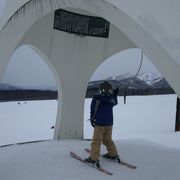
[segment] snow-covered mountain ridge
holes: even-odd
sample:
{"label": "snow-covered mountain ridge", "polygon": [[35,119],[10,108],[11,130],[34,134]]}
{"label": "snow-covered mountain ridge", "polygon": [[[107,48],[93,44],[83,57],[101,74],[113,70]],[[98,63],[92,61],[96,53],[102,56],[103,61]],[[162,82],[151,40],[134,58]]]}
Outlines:
{"label": "snow-covered mountain ridge", "polygon": [[[161,76],[157,76],[156,74],[150,73],[142,73],[137,76],[133,75],[129,73],[124,73],[126,74],[121,74],[114,77],[113,76],[105,78],[105,80],[112,81],[112,85],[113,84],[114,84],[113,82],[120,82],[118,83],[122,86],[120,87],[128,86],[131,88],[143,88],[154,87],[155,89],[156,85],[158,87],[169,87],[169,85],[167,81]],[[14,90],[21,89],[23,88],[13,86],[8,84],[2,83],[0,83],[0,90]],[[100,81],[104,81],[102,80],[98,81],[94,81],[88,83],[90,84],[87,86],[95,86],[97,83],[98,85]],[[30,88],[33,89],[33,88],[34,87]]]}
{"label": "snow-covered mountain ridge", "polygon": [[[119,93],[118,95],[150,95],[171,94],[175,93],[166,80],[161,76],[157,76],[156,74],[148,73],[142,73],[136,76],[128,73],[126,73],[113,77],[113,76],[105,78],[106,79],[95,81],[90,81],[87,88],[86,98],[91,97],[98,91],[99,87],[100,84],[105,80],[107,80],[112,84],[113,88],[119,87]],[[0,94],[1,100],[17,100],[21,99],[26,100],[31,99],[57,99],[57,90],[52,91],[50,90],[33,90],[33,86],[31,91],[28,91],[31,89],[22,89],[18,87],[14,87],[10,85],[6,84],[1,84],[0,82]],[[23,98],[26,97],[25,99]]]}
{"label": "snow-covered mountain ridge", "polygon": [[19,88],[14,86],[8,85],[10,84],[0,83],[0,88],[1,92],[2,90],[6,91],[7,90],[16,90],[21,88]]}
{"label": "snow-covered mountain ridge", "polygon": [[165,79],[163,76],[157,76],[156,74],[152,73],[151,73],[145,72],[147,73],[142,73],[136,76],[129,73],[127,73],[116,76],[114,80],[121,81],[128,80],[126,79],[131,79],[131,82],[133,82],[133,79],[139,79],[137,80],[142,81],[148,85],[151,86],[154,84],[159,82],[163,80],[164,81],[165,81],[167,82],[163,85],[169,86],[168,82]]}
{"label": "snow-covered mountain ridge", "polygon": [[[126,87],[136,89],[148,88],[152,87],[154,88],[159,87],[157,88],[164,87],[170,87],[170,86],[163,76],[157,76],[156,74],[150,73],[142,73],[136,76],[132,74],[128,73],[124,73],[126,74],[121,74],[115,77],[112,76],[105,79],[103,80],[107,80],[111,82],[113,83],[111,84],[119,84],[119,87]],[[89,83],[89,86],[93,86],[97,84],[99,84],[100,81],[103,81],[101,80],[99,81],[93,81]]]}
{"label": "snow-covered mountain ridge", "polygon": [[168,83],[163,76],[157,76],[156,74],[150,73],[142,73],[136,76],[132,74],[128,73],[124,73],[126,74],[121,74],[115,77],[111,76],[112,77],[108,77],[103,80],[93,81],[89,82],[88,87],[87,93],[87,97],[91,97],[98,91],[99,87],[100,84],[105,80],[109,81],[112,84],[113,88],[119,87],[119,94],[120,96],[125,94],[130,95],[149,95],[172,94],[176,93],[174,91]]}

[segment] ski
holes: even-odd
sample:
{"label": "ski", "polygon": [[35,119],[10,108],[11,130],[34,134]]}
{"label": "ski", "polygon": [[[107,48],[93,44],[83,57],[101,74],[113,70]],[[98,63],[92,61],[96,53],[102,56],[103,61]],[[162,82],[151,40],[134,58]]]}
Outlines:
{"label": "ski", "polygon": [[[133,165],[121,160],[120,161],[116,160],[114,160],[108,159],[108,160],[117,162],[119,164],[127,167],[132,169],[136,169],[138,167],[134,165]],[[86,148],[85,147],[85,151],[90,154],[91,150],[90,150]],[[101,155],[100,155],[101,157],[103,156]],[[106,159],[105,157],[104,159]]]}
{"label": "ski", "polygon": [[109,171],[101,167],[97,167],[91,164],[87,163],[79,156],[75,153],[74,152],[70,152],[70,156],[88,165],[94,168],[107,175],[112,175],[114,174]]}

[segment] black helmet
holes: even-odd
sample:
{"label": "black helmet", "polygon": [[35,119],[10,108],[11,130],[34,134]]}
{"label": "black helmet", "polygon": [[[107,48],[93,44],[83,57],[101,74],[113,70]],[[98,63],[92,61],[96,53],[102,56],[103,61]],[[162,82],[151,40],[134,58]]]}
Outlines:
{"label": "black helmet", "polygon": [[101,93],[103,93],[107,95],[112,94],[112,86],[108,81],[104,81],[104,82],[100,84],[100,89]]}

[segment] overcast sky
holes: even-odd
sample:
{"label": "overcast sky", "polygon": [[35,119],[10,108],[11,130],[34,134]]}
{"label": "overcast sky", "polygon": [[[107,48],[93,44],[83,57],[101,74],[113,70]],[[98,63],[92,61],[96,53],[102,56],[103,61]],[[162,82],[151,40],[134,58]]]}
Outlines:
{"label": "overcast sky", "polygon": [[2,13],[6,2],[6,0],[0,0],[0,17]]}
{"label": "overcast sky", "polygon": [[[35,52],[27,46],[22,46],[15,51],[11,58],[7,68],[3,77],[1,80],[2,83],[6,83],[12,85],[24,88],[49,89],[56,89],[56,83],[52,73],[42,58]],[[141,50],[135,48],[131,49],[125,50],[116,54],[108,59],[99,67],[97,69],[94,73],[91,80],[97,80],[104,79],[111,76],[115,76],[126,73],[130,73],[135,75],[140,65],[141,57]],[[143,62],[140,73],[147,72],[155,73],[158,77],[160,75],[158,71],[152,64],[144,53]],[[0,0],[0,16],[5,4],[6,0]]]}

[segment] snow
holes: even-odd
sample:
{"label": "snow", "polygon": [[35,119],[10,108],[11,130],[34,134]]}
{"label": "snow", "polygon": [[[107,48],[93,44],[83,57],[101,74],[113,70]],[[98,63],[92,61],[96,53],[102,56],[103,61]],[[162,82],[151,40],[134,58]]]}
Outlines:
{"label": "snow", "polygon": [[[118,97],[118,105],[114,107],[114,118],[113,135],[113,139],[118,140],[119,138],[124,139],[144,138],[148,138],[156,140],[156,135],[164,135],[168,132],[168,135],[174,131],[175,125],[176,104],[176,100],[177,96],[175,95],[161,95],[157,96],[127,96],[126,100],[126,104],[124,104],[123,97]],[[89,107],[92,99],[86,99],[84,117],[85,121],[84,126],[84,138],[89,140],[92,136],[93,130],[94,129],[89,127],[89,121],[86,120],[89,118]],[[164,142],[159,142],[162,143]]]}
{"label": "snow", "polygon": [[[115,174],[111,176],[105,175],[98,171],[70,157],[68,152],[72,151],[76,152],[84,158],[88,156],[83,149],[90,146],[90,142],[77,140],[65,140],[63,141],[49,141],[35,144],[17,145],[4,148],[1,148],[0,159],[0,174],[1,180],[37,180],[41,179],[45,180],[70,179],[76,180],[83,179],[89,180],[96,179],[104,179],[102,180],[110,179],[115,180],[120,179],[127,180],[131,179],[135,180],[139,180],[143,179],[148,180],[171,180],[169,179],[177,180],[179,179],[180,151],[175,149],[165,147],[143,140],[126,140],[116,141],[116,144],[122,159],[138,166],[136,170],[129,169],[126,167],[118,165],[103,159],[100,160],[102,166]],[[101,152],[105,152],[104,146]]]}
{"label": "snow", "polygon": [[[53,140],[48,140],[43,142],[20,145],[16,144],[9,146],[0,148],[0,180],[37,180],[41,179],[45,180],[70,179],[83,179],[92,180],[92,178],[102,180],[110,179],[115,180],[119,179],[128,180],[132,179],[135,180],[179,180],[180,154],[180,132],[174,132],[175,120],[176,95],[165,95],[161,96],[151,96],[127,97],[127,104],[123,104],[122,97],[118,97],[119,105],[114,108],[115,121],[113,134],[121,159],[127,161],[132,164],[137,165],[138,169],[134,170],[128,168],[100,158],[101,166],[114,173],[112,176],[105,175],[98,171],[70,157],[68,152],[73,151],[85,158],[89,156],[84,150],[85,147],[90,148],[91,141],[87,140],[63,140],[59,141]],[[57,108],[57,101],[53,100],[49,101],[8,102],[6,103],[0,103],[1,124],[0,129],[0,145],[33,140],[52,139],[53,131],[50,127],[55,123]],[[85,104],[84,123],[85,135],[87,139],[91,138],[92,129],[87,120],[89,117],[89,107],[90,99],[86,99]],[[105,153],[106,149],[102,144],[101,153]]]}
{"label": "snow", "polygon": [[[151,73],[142,73],[138,75],[138,78],[146,82],[146,83],[150,83],[154,80],[158,78],[160,78],[157,74]],[[161,78],[162,78],[162,77],[161,76]]]}
{"label": "snow", "polygon": [[57,111],[57,101],[55,100],[48,100],[46,101],[28,101],[10,102],[0,103],[0,112],[1,116],[0,123],[1,123],[0,130],[0,145],[3,145],[24,142],[31,141],[35,141],[47,139],[52,139],[53,137],[54,130],[51,129],[51,126],[55,124],[55,122]]}

